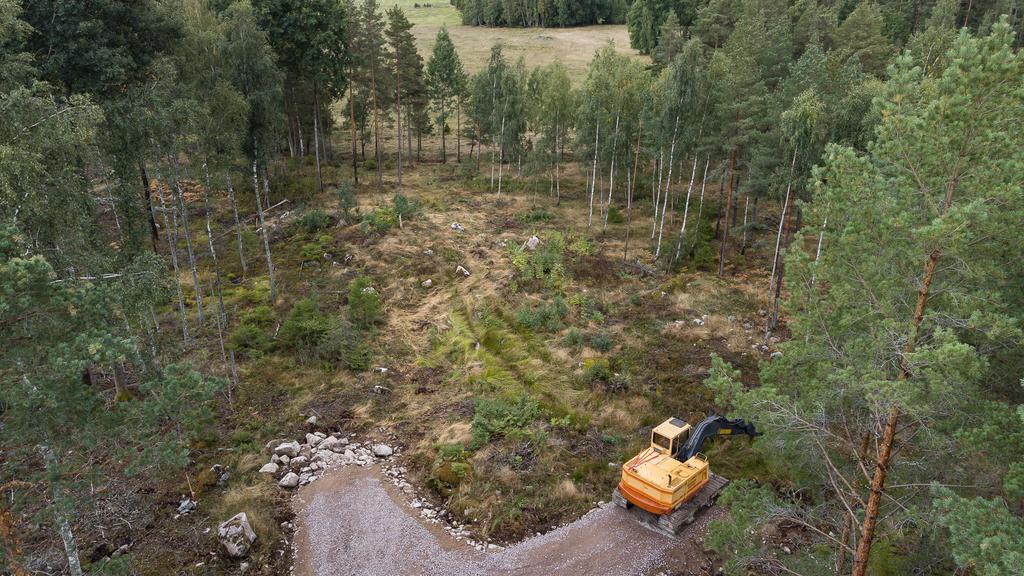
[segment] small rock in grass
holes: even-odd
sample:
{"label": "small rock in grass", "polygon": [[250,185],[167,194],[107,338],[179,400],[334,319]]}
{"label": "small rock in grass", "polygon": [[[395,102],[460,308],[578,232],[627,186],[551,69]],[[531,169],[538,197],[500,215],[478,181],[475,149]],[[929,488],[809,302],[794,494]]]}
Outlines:
{"label": "small rock in grass", "polygon": [[433,284],[433,283],[432,279],[426,279],[420,284],[424,288],[431,288]]}
{"label": "small rock in grass", "polygon": [[269,462],[260,468],[259,472],[263,474],[268,474],[275,475],[279,470],[279,465],[273,462]]}
{"label": "small rock in grass", "polygon": [[299,476],[293,472],[289,472],[283,477],[281,479],[278,484],[284,488],[294,488],[298,486],[299,482]]}
{"label": "small rock in grass", "polygon": [[458,265],[455,271],[457,274],[461,274],[467,277],[471,274],[470,273],[466,268],[461,265]]}
{"label": "small rock in grass", "polygon": [[316,425],[318,420],[316,415],[312,415],[306,419],[306,424],[311,426],[315,426]]}
{"label": "small rock in grass", "polygon": [[249,553],[251,545],[256,539],[256,535],[248,521],[247,516],[245,512],[240,512],[230,519],[221,524],[218,528],[218,534],[220,539],[229,557],[246,557]]}

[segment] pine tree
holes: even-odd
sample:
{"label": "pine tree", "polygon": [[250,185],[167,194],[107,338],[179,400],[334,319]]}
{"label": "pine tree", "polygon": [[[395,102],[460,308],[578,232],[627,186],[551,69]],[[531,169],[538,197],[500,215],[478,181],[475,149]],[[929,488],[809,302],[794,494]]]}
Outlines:
{"label": "pine tree", "polygon": [[[467,79],[460,60],[446,28],[442,27],[438,32],[431,57],[427,65],[426,78],[430,96],[438,110],[437,121],[441,135],[441,161],[447,163],[447,152],[446,137],[450,115],[453,107],[458,107]],[[457,124],[456,132],[457,136],[460,128]],[[458,154],[461,163],[461,149]],[[457,109],[456,114],[461,114]]]}
{"label": "pine tree", "polygon": [[[415,46],[415,39],[411,33],[412,25],[399,7],[395,6],[388,10],[388,27],[386,34],[390,48],[390,63],[395,81],[395,98],[397,157],[397,164],[399,191],[402,191],[402,107],[404,98],[406,108],[411,111],[415,105],[421,104],[420,96],[425,88],[423,74],[423,62]],[[406,123],[412,125],[412,114],[407,114]]]}
{"label": "pine tree", "polygon": [[[824,499],[814,512],[798,502],[789,502],[787,516],[814,527],[828,546],[806,551],[820,564],[850,566],[855,576],[868,572],[874,543],[881,541],[898,546],[922,537],[979,573],[1003,574],[1002,560],[1020,552],[1013,539],[1021,525],[999,513],[1001,502],[974,499],[983,488],[963,485],[964,475],[994,474],[1005,478],[1009,496],[1019,497],[1023,453],[1013,445],[1023,432],[1013,405],[1020,403],[1019,354],[1004,356],[996,350],[1004,346],[1021,347],[1020,309],[1005,303],[1019,300],[1020,265],[1005,258],[1024,249],[1012,223],[1024,216],[1024,197],[1018,175],[1024,162],[1021,134],[1003,129],[1003,118],[1024,113],[1024,60],[1013,48],[1010,27],[1003,22],[986,38],[973,38],[963,31],[947,55],[949,63],[938,75],[925,75],[908,54],[899,57],[874,106],[881,123],[866,154],[845,146],[831,145],[816,176],[814,202],[806,205],[808,221],[817,232],[828,217],[828,233],[818,256],[795,250],[786,259],[790,340],[779,346],[783,356],[763,366],[760,387],[745,392],[733,379],[715,386],[720,398],[745,414],[758,414],[771,442],[757,444],[771,462],[785,463],[784,477]],[[925,526],[937,516],[950,532],[904,530],[910,523]],[[969,548],[984,539],[992,554]],[[981,525],[975,520],[985,513],[993,520]],[[969,469],[957,465],[970,459]]]}

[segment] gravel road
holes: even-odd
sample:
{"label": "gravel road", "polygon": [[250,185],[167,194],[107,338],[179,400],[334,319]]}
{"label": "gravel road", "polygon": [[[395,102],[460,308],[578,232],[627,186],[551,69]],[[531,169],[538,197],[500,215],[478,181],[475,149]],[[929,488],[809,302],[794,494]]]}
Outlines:
{"label": "gravel road", "polygon": [[294,573],[298,576],[379,575],[464,575],[471,576],[580,574],[625,576],[651,574],[670,563],[673,569],[698,567],[706,559],[695,538],[704,534],[708,520],[717,515],[715,510],[705,514],[687,529],[687,538],[676,541],[642,527],[626,512],[610,504],[593,510],[572,524],[524,541],[503,550],[482,552],[454,539],[437,526],[421,521],[398,491],[382,477],[377,467],[365,469],[346,467],[329,473],[297,494],[293,503],[296,511],[295,558]]}

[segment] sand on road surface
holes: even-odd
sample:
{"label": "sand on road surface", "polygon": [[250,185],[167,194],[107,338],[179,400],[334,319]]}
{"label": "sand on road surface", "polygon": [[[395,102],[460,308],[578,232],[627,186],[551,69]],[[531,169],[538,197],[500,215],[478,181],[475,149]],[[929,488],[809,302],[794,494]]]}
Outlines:
{"label": "sand on road surface", "polygon": [[703,536],[708,521],[721,513],[714,509],[699,517],[680,540],[675,540],[642,527],[626,511],[609,504],[593,510],[573,523],[498,551],[481,552],[462,541],[457,541],[438,526],[423,521],[406,502],[404,496],[388,482],[375,466],[370,468],[347,467],[331,471],[299,492],[292,503],[296,511],[295,554],[294,573],[298,576],[391,575],[550,575],[559,574],[624,576],[649,574],[668,564],[699,564],[705,557],[695,538]]}

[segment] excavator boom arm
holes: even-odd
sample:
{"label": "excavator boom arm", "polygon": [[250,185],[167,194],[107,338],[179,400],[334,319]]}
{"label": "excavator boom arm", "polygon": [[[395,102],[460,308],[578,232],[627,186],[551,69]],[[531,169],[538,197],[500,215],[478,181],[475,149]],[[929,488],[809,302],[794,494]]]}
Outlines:
{"label": "excavator boom arm", "polygon": [[685,461],[699,453],[705,440],[714,436],[744,434],[754,438],[762,434],[757,432],[753,423],[749,423],[742,419],[729,419],[722,416],[711,415],[692,429],[686,442],[681,445],[675,456],[680,461]]}

